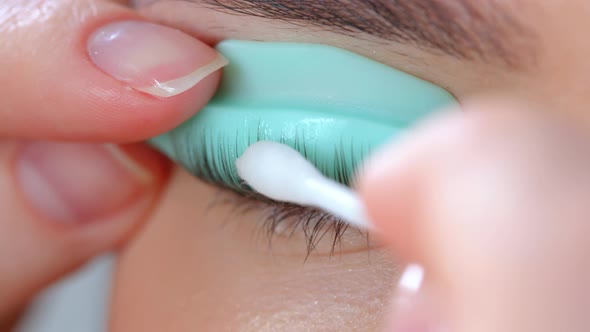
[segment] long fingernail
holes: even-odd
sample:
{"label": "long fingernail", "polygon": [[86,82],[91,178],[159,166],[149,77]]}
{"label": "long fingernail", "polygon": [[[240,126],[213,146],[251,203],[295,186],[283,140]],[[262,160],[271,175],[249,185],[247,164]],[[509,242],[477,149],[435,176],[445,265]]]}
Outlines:
{"label": "long fingernail", "polygon": [[398,286],[398,291],[406,294],[413,295],[417,293],[421,289],[424,279],[424,268],[416,264],[412,264],[407,266],[405,270],[400,279]]}
{"label": "long fingernail", "polygon": [[141,195],[152,184],[154,179],[151,173],[132,159],[118,147],[111,145],[99,145],[37,142],[25,145],[19,152],[16,162],[16,176],[24,195],[35,210],[50,220],[70,224],[93,222],[113,213],[143,196]]}
{"label": "long fingernail", "polygon": [[400,279],[393,306],[394,314],[390,318],[389,327],[385,330],[388,332],[443,332],[447,331],[436,317],[430,297],[423,291],[424,269],[418,265],[408,265]]}
{"label": "long fingernail", "polygon": [[208,45],[178,30],[163,26],[145,22],[135,21],[125,21],[110,24],[99,29],[90,37],[87,46],[90,57],[95,64],[106,73],[135,89],[159,97],[172,97],[188,90],[208,76],[227,65],[228,61]]}

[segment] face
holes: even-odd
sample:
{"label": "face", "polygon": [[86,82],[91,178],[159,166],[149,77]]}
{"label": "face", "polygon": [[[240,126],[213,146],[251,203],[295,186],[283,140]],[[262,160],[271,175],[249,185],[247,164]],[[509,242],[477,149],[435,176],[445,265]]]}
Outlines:
{"label": "face", "polygon": [[[173,176],[170,188],[164,195],[162,205],[136,239],[124,251],[117,270],[112,315],[112,330],[117,331],[192,331],[196,330],[217,331],[370,331],[379,330],[401,267],[367,235],[334,222],[314,219],[304,209],[278,210],[262,202],[240,197],[228,190],[207,184],[178,169]],[[212,44],[228,39],[322,43],[350,50],[444,87],[462,101],[480,95],[496,95],[523,99],[538,106],[539,111],[556,111],[590,123],[590,113],[584,110],[590,99],[590,46],[584,32],[590,30],[590,3],[583,0],[524,1],[514,0],[459,0],[437,1],[428,0],[270,1],[236,0],[136,0],[135,4],[143,14],[155,20],[184,30]]]}

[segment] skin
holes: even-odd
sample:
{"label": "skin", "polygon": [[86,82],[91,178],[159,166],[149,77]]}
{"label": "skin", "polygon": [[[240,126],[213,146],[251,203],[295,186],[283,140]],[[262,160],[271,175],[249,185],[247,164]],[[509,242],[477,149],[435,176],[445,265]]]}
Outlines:
{"label": "skin", "polygon": [[[126,250],[118,265],[112,323],[113,331],[134,329],[157,330],[163,328],[177,331],[190,330],[196,326],[209,330],[243,330],[247,331],[315,329],[319,330],[364,329],[378,329],[396,274],[396,269],[389,256],[377,251],[367,252],[365,237],[349,231],[341,252],[330,258],[331,238],[328,234],[316,251],[305,260],[307,252],[302,234],[297,234],[290,239],[276,235],[269,248],[267,235],[261,233],[261,215],[259,211],[237,215],[228,213],[231,206],[217,206],[204,213],[219,190],[198,182],[180,170],[173,177],[176,184],[164,197],[164,209],[158,211],[154,218]],[[152,319],[142,319],[147,313]]]}
{"label": "skin", "polygon": [[[583,32],[589,29],[590,5],[581,0],[532,2],[497,0],[533,32],[534,40],[509,47],[529,60],[514,66],[476,58],[457,58],[431,49],[359,35],[344,35],[314,26],[223,13],[182,1],[134,1],[136,12],[125,1],[9,0],[0,16],[0,35],[7,42],[0,44],[0,85],[4,90],[0,114],[0,205],[3,215],[0,221],[0,330],[8,330],[34,293],[103,251],[121,250],[113,293],[110,331],[276,330],[379,331],[385,318],[398,327],[422,327],[437,321],[456,331],[585,331],[590,323],[586,314],[588,287],[587,197],[589,188],[587,151],[590,50]],[[251,209],[236,216],[231,205],[210,203],[234,197],[229,193],[201,183],[142,145],[125,146],[125,153],[149,174],[148,180],[135,187],[133,198],[122,202],[88,199],[109,204],[92,209],[100,215],[72,225],[49,218],[33,206],[16,174],[21,154],[31,141],[76,141],[85,151],[100,142],[129,143],[169,130],[197,111],[212,96],[221,73],[215,73],[182,95],[164,100],[141,94],[102,72],[91,63],[83,45],[93,31],[111,21],[143,19],[179,28],[211,45],[226,38],[284,41],[321,42],[352,50],[445,87],[463,101],[464,118],[449,117],[423,126],[406,143],[380,153],[359,181],[359,190],[380,233],[368,247],[365,236],[349,231],[333,257],[328,237],[309,256],[300,233],[290,237],[275,235],[271,242],[260,235],[264,209]],[[429,271],[426,285],[419,294],[404,294],[410,301],[396,301],[395,311],[389,308],[392,292],[403,266],[397,262],[419,261]],[[92,177],[103,174],[80,160],[67,170],[72,178],[79,173]],[[481,101],[481,95],[518,100],[514,102]],[[105,186],[92,197],[115,197]],[[54,47],[58,37],[62,47]]]}
{"label": "skin", "polygon": [[[159,211],[125,251],[118,265],[112,323],[113,331],[142,330],[166,330],[187,331],[197,327],[207,330],[230,331],[302,330],[335,331],[347,330],[368,331],[379,330],[392,289],[400,272],[400,267],[383,256],[383,250],[366,248],[342,253],[330,258],[320,249],[305,260],[305,251],[293,249],[293,243],[301,240],[276,237],[271,248],[256,237],[262,217],[260,210],[238,216],[228,214],[228,206],[215,206],[205,214],[210,198],[219,190],[200,183],[181,170],[177,170]],[[377,39],[363,40],[360,35],[350,36],[283,22],[229,14],[179,1],[137,1],[141,13],[154,20],[181,28],[213,43],[227,38],[326,43],[357,52],[445,87],[461,100],[480,94],[509,95],[515,98],[526,98],[540,109],[562,109],[586,121],[587,113],[582,110],[590,95],[588,78],[578,74],[590,71],[586,57],[590,52],[582,34],[567,33],[572,29],[583,30],[590,12],[590,7],[581,1],[568,1],[518,4],[519,18],[540,37],[535,43],[535,64],[514,68],[484,61],[459,59],[406,45]],[[564,56],[565,45],[575,45],[576,51]]]}

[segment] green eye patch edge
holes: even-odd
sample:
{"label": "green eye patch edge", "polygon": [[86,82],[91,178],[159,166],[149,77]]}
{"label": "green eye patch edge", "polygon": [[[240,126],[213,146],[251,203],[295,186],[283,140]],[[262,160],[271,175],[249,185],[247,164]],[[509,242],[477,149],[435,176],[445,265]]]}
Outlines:
{"label": "green eye patch edge", "polygon": [[151,140],[154,146],[198,177],[241,191],[248,189],[238,177],[234,162],[253,143],[264,140],[280,142],[291,146],[300,152],[327,176],[344,184],[350,184],[358,167],[373,149],[390,140],[427,115],[457,102],[447,91],[421,79],[345,50],[323,45],[311,44],[257,42],[229,40],[218,45],[218,51],[229,60],[218,92],[208,105],[192,118],[175,129]]}

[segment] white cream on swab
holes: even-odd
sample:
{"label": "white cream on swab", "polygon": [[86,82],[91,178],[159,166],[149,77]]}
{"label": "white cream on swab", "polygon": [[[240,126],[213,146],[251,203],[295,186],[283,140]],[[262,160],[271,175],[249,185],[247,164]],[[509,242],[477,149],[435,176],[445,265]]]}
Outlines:
{"label": "white cream on swab", "polygon": [[274,142],[263,141],[254,144],[248,148],[240,158],[236,160],[236,165],[239,176],[258,193],[276,201],[292,203],[297,205],[317,207],[333,215],[354,226],[364,229],[369,229],[370,225],[365,214],[365,209],[358,195],[349,188],[326,177],[322,174],[307,160],[297,151],[286,145]]}

